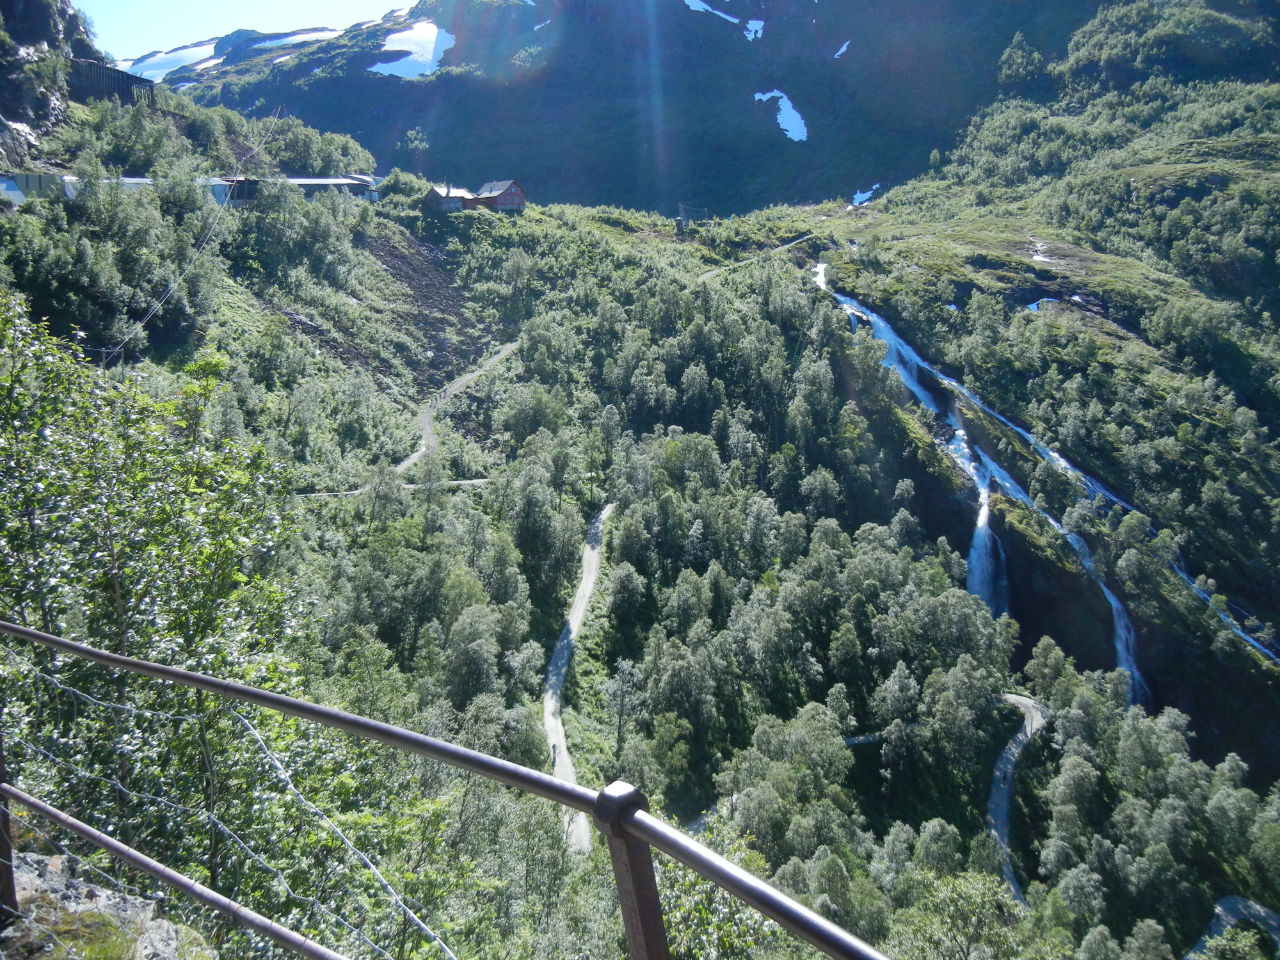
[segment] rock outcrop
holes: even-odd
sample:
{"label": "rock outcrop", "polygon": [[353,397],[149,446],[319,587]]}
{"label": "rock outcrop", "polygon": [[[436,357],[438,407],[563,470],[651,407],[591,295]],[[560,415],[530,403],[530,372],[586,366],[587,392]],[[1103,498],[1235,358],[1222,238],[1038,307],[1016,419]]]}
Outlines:
{"label": "rock outcrop", "polygon": [[56,953],[68,950],[77,955],[115,956],[132,960],[216,960],[216,954],[194,930],[157,916],[157,901],[133,896],[86,881],[81,862],[72,856],[16,855],[15,873],[18,901],[24,917],[0,935],[0,956],[22,960],[44,955],[54,947]]}

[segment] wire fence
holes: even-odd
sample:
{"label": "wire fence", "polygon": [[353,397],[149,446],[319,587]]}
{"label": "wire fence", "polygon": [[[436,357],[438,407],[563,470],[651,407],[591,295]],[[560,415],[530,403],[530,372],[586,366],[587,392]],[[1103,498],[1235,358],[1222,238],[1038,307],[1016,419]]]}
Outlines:
{"label": "wire fence", "polygon": [[[34,724],[10,721],[4,735],[9,748],[21,758],[24,771],[35,782],[60,783],[59,793],[79,797],[81,807],[125,803],[130,813],[128,832],[133,845],[171,850],[175,836],[185,843],[200,829],[216,833],[226,849],[237,853],[245,871],[259,874],[257,879],[242,872],[225,884],[229,891],[262,892],[263,884],[275,887],[277,907],[287,908],[290,921],[308,929],[319,929],[353,955],[392,960],[392,953],[365,933],[363,921],[343,915],[317,897],[294,888],[285,871],[211,810],[175,798],[175,789],[163,794],[166,778],[146,777],[144,785],[121,779],[120,768],[99,762],[93,767],[66,758],[83,754],[84,737],[73,728],[78,721],[92,728],[103,716],[146,722],[154,731],[156,722],[168,723],[170,748],[182,737],[196,738],[195,724],[221,719],[233,720],[248,736],[228,741],[225,767],[260,772],[265,779],[278,778],[295,805],[373,875],[392,906],[451,960],[457,959],[441,938],[414,911],[373,863],[322,810],[306,798],[294,784],[281,758],[269,747],[263,734],[245,714],[222,706],[203,715],[169,711],[108,700],[58,679],[6,644],[0,643],[8,663],[24,666],[21,676],[6,678],[10,690],[17,694],[24,679],[43,688],[33,700],[42,703],[51,722],[41,725],[53,731],[37,736],[28,730]],[[44,847],[74,858],[107,884],[119,884],[119,879],[63,845],[55,843],[48,832],[35,830],[29,818],[20,820]],[[261,780],[254,791],[259,798],[264,794]]]}
{"label": "wire fence", "polygon": [[[1,621],[0,632],[41,645],[44,649],[119,671],[102,680],[87,672],[73,685],[47,665],[1,644],[0,693],[12,705],[7,715],[0,701],[0,801],[5,811],[19,804],[232,918],[216,934],[251,955],[267,950],[262,936],[315,960],[342,960],[340,955],[230,900],[214,887],[252,894],[287,925],[303,927],[361,957],[425,956],[423,949],[456,960],[439,929],[423,920],[424,904],[401,890],[362,841],[306,796],[307,779],[324,773],[300,770],[270,744],[272,730],[296,717],[396,748],[472,774],[591,814],[606,840],[631,960],[670,960],[652,856],[656,847],[830,956],[852,960],[886,960],[878,951],[647,812],[647,801],[634,787],[618,782],[597,792],[508,761],[378,721],[211,676],[113,654]],[[193,881],[134,849],[145,846],[158,856],[173,855],[201,827],[203,859],[185,848],[185,862],[202,863],[209,875]],[[54,786],[72,807],[95,813],[104,826],[100,831],[12,786],[20,778],[25,784]],[[272,854],[282,831],[305,838],[314,851],[309,860],[281,863]],[[360,916],[343,915],[324,896],[296,891],[299,878],[361,908]],[[170,702],[182,686],[195,691],[195,711],[161,706],[159,689]],[[4,776],[4,739],[17,748],[20,761],[13,776]],[[204,704],[206,692],[249,705],[258,712]],[[88,855],[94,870],[122,887],[121,871]],[[248,816],[252,825],[234,831],[224,819],[228,808]],[[106,724],[118,737],[114,743],[94,742],[95,724]],[[147,683],[130,692],[129,674],[168,681],[163,688]],[[265,825],[267,802],[274,821]],[[0,848],[10,865],[17,858]]]}

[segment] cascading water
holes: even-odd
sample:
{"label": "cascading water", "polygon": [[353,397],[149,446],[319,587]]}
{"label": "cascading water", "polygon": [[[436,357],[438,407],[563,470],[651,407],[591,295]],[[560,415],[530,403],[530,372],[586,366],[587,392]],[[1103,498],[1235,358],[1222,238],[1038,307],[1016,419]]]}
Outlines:
{"label": "cascading water", "polygon": [[[989,529],[990,484],[995,483],[1005,495],[1029,508],[1067,538],[1089,576],[1096,582],[1111,608],[1117,665],[1130,673],[1130,702],[1148,697],[1148,689],[1136,664],[1134,627],[1122,603],[1095,572],[1092,554],[1082,537],[1067,533],[1059,520],[1037,505],[1018,482],[983,449],[971,444],[957,410],[928,388],[924,377],[961,396],[973,406],[1000,421],[1021,436],[1038,455],[1083,485],[1091,496],[1101,496],[1123,506],[1128,506],[1099,482],[1079,470],[1038,439],[986,405],[973,392],[928,364],[883,318],[853,299],[830,291],[856,327],[859,316],[867,321],[875,338],[886,344],[885,365],[897,372],[913,396],[924,406],[946,419],[955,432],[945,447],[960,467],[974,479],[978,487],[980,507],[969,557],[967,588],[981,597],[995,613],[999,613],[999,575],[993,558],[1000,545]],[[815,282],[826,291],[825,265],[819,263],[814,272]],[[1007,610],[1007,582],[1004,603]]]}
{"label": "cascading water", "polygon": [[996,618],[1009,611],[1009,588],[1003,548],[998,536],[990,529],[990,473],[983,468],[980,460],[975,457],[970,459],[970,473],[977,487],[979,496],[979,509],[967,561],[966,588],[984,600]]}

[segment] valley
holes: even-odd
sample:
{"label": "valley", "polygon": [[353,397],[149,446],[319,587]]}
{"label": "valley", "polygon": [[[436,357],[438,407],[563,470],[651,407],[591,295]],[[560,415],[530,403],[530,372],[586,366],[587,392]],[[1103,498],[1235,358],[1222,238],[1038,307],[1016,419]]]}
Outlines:
{"label": "valley", "polygon": [[[165,71],[151,102],[71,101],[52,57],[90,51],[69,6],[48,0],[45,51],[11,38],[0,52],[24,80],[27,167],[81,183],[0,210],[0,619],[340,707],[596,788],[621,779],[643,790],[655,812],[893,958],[1271,958],[1280,899],[1280,735],[1275,726],[1280,566],[1280,193],[1280,94],[1273,9],[1247,0],[1132,0],[1110,5],[907,5],[895,17],[824,2],[656,2],[630,18],[614,3],[434,0],[359,26],[271,35],[237,32],[131,65]],[[621,920],[607,852],[588,819],[423,759],[139,680],[120,680],[4,643],[0,648],[6,757],[14,782],[350,957],[621,957]],[[815,955],[725,892],[661,858],[656,873],[673,956],[795,958]],[[530,196],[523,213],[436,210],[434,186],[516,175]],[[22,856],[72,856],[122,888],[137,881],[79,843],[34,831],[23,820],[14,833]],[[266,952],[240,929],[176,901],[164,907],[222,956]],[[377,199],[288,183],[378,169]],[[221,205],[207,184],[234,171],[257,184],[252,202]],[[789,102],[808,139],[778,127]],[[33,26],[5,6],[6,31]]]}

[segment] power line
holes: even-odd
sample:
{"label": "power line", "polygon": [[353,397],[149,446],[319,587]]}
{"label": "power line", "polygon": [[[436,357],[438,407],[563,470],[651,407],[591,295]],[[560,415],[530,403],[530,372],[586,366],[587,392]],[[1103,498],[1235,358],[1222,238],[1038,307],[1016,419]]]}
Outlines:
{"label": "power line", "polygon": [[[222,203],[218,205],[218,211],[199,242],[191,259],[178,277],[173,281],[157,303],[134,326],[114,347],[103,351],[102,363],[105,364],[119,355],[128,341],[138,334],[177,289],[201,257],[207,245],[230,203],[234,188],[232,185],[228,190]],[[250,152],[238,160],[232,180],[238,180],[244,164],[258,153],[273,134],[280,118],[280,107],[273,114],[271,127],[262,137]]]}

